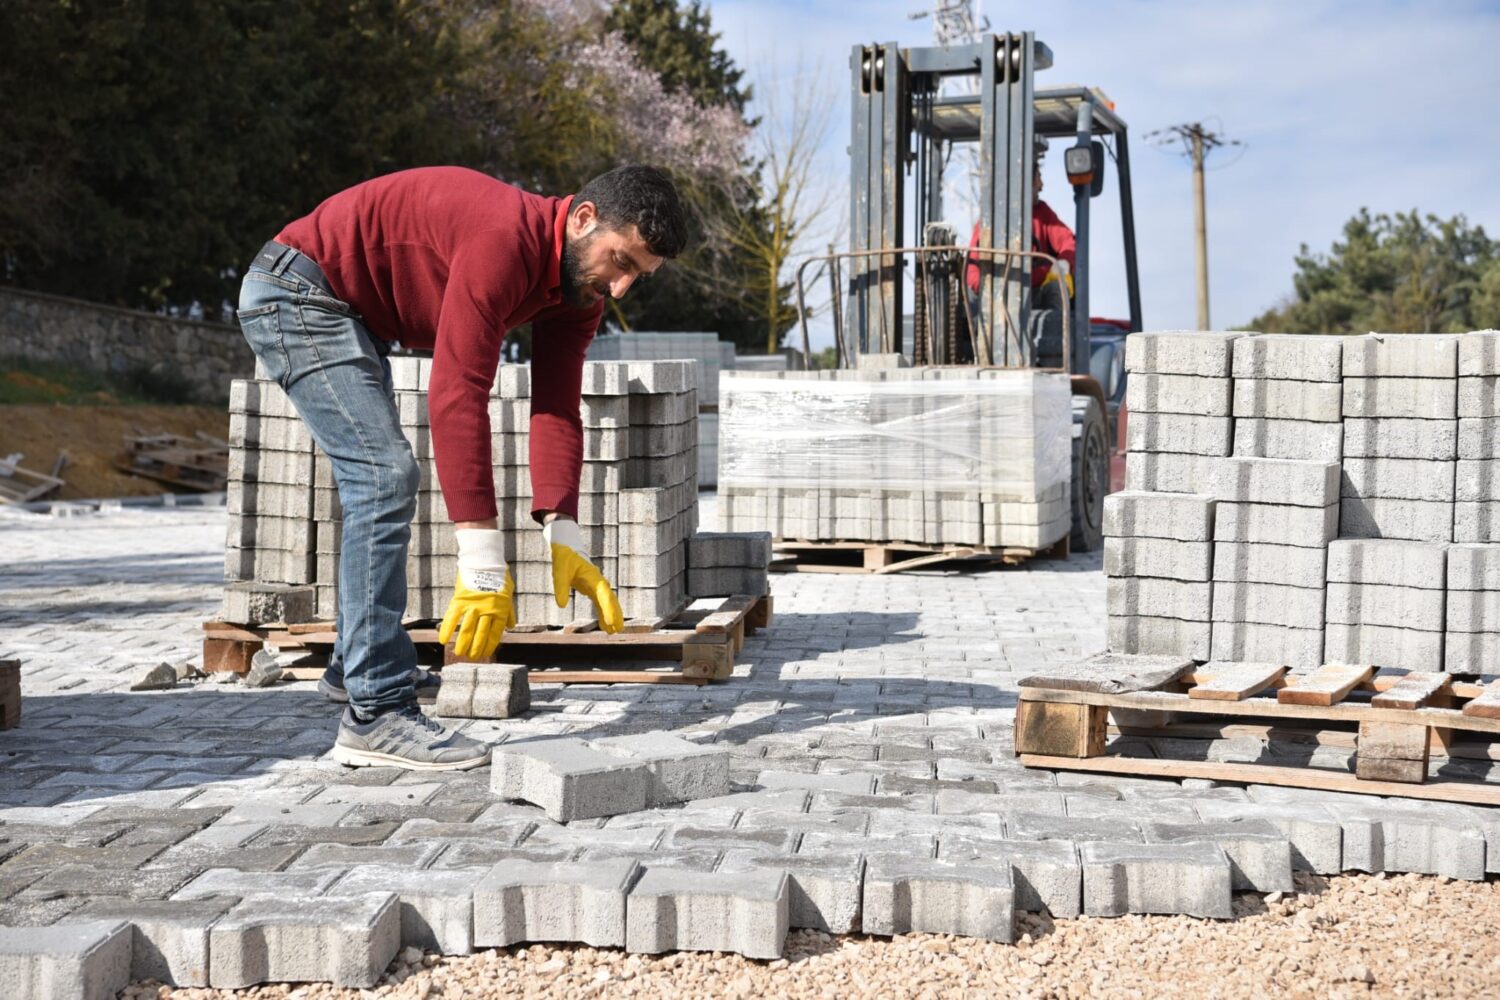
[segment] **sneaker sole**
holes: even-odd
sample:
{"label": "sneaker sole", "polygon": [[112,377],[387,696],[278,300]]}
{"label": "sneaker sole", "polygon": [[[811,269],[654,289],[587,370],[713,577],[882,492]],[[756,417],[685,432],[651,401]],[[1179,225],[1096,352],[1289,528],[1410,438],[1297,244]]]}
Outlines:
{"label": "sneaker sole", "polygon": [[440,771],[472,769],[490,763],[491,755],[487,751],[482,757],[450,762],[421,762],[390,754],[356,749],[335,743],[332,754],[334,760],[346,766],[355,767],[380,766],[392,766],[415,771]]}

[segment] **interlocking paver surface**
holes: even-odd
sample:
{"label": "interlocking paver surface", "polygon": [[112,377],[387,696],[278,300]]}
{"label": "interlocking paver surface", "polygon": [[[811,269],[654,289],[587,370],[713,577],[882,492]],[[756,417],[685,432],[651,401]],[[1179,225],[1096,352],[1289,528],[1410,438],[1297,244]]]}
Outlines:
{"label": "interlocking paver surface", "polygon": [[[1103,649],[1105,593],[1098,554],[977,573],[942,571],[887,576],[775,575],[773,627],[748,639],[731,681],[702,688],[664,685],[534,686],[531,711],[518,718],[452,720],[469,734],[495,743],[559,735],[587,740],[661,731],[729,751],[732,794],[614,817],[555,824],[537,807],[499,799],[486,770],[436,775],[341,767],[328,757],[340,712],[304,681],[251,691],[209,678],[165,691],[130,693],[128,687],[153,665],[199,657],[200,624],[215,614],[221,598],[225,512],[197,508],[128,511],[64,519],[0,511],[0,656],[22,660],[23,724],[0,735],[0,927],[54,923],[92,904],[185,898],[212,884],[246,899],[261,893],[337,898],[336,880],[362,864],[479,871],[508,858],[563,865],[610,857],[688,871],[744,872],[785,856],[815,874],[819,859],[903,856],[937,861],[982,841],[1051,841],[1063,846],[1111,842],[1138,854],[1173,849],[1142,844],[1149,823],[1171,823],[1176,840],[1202,853],[1229,820],[1267,819],[1293,839],[1293,862],[1324,870],[1374,865],[1373,851],[1347,856],[1366,813],[1349,804],[1338,813],[1346,856],[1307,824],[1352,797],[1247,793],[1242,788],[1023,770],[1010,754],[1017,679]],[[1448,806],[1419,815],[1400,867],[1468,874],[1500,854],[1500,825],[1489,811]],[[1035,887],[1034,850],[1017,846],[1017,905],[1051,894],[1077,901],[1070,886]],[[1339,763],[1338,748],[1273,746],[1270,752]],[[822,919],[799,887],[791,921]],[[1178,828],[1206,822],[1203,841]]]}

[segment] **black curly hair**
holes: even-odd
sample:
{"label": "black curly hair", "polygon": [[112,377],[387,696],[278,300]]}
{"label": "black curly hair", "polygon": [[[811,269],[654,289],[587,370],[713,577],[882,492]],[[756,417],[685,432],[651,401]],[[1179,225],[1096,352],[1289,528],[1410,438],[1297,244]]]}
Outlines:
{"label": "black curly hair", "polygon": [[617,232],[635,225],[652,255],[664,258],[676,258],[687,247],[688,235],[686,215],[673,182],[661,171],[651,166],[630,164],[617,167],[588,181],[573,199],[575,206],[587,201],[595,204],[601,225]]}

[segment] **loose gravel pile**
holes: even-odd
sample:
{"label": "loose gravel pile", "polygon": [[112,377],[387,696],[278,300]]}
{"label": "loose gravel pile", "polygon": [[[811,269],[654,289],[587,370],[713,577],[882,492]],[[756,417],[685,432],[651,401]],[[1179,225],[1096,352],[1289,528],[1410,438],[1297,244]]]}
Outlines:
{"label": "loose gravel pile", "polygon": [[783,958],[766,963],[712,953],[679,953],[654,957],[580,947],[534,945],[447,959],[406,949],[374,991],[340,990],[326,985],[280,984],[230,992],[135,984],[121,994],[122,1000],[324,1000],[375,997],[409,1000],[506,997],[589,998],[623,997],[746,1000],[865,997],[934,998],[1110,998],[1369,997],[1500,997],[1500,882],[1472,883],[1418,875],[1321,877],[1297,874],[1298,894],[1241,894],[1235,901],[1236,920],[1219,922],[1182,917],[1078,918],[1055,923],[1049,917],[1019,913],[1015,946],[942,936],[912,935],[893,939],[831,936],[806,930],[792,933]]}

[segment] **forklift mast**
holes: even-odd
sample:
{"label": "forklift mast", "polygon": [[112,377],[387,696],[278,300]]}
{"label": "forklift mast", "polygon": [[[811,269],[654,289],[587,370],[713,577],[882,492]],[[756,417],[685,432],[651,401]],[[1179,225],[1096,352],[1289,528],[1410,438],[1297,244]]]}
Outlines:
{"label": "forklift mast", "polygon": [[[919,364],[967,362],[997,367],[1057,367],[1085,377],[1089,371],[1090,199],[1102,192],[1107,139],[1117,166],[1131,330],[1141,329],[1126,125],[1100,91],[1077,87],[1036,91],[1034,74],[1051,66],[1052,53],[1029,32],[983,35],[974,44],[901,48],[894,42],[852,48],[851,250],[805,262],[798,273],[798,297],[803,300],[803,271],[820,260],[829,269],[834,288],[833,317],[841,365],[864,353],[908,353]],[[1030,272],[1037,261],[1056,263],[1031,245],[1037,137],[1074,140],[1063,154],[1073,192],[1077,255],[1073,305],[1059,316],[1034,315]],[[976,248],[966,246],[968,226],[943,222],[943,169],[955,144],[979,142],[979,236]],[[978,95],[942,96],[939,90],[945,78],[978,76]],[[907,343],[904,326],[908,256],[913,259],[912,343]],[[963,279],[969,260],[979,263],[980,287],[975,311]],[[909,176],[917,246],[904,245]],[[966,336],[956,322],[961,313],[968,319]]]}

